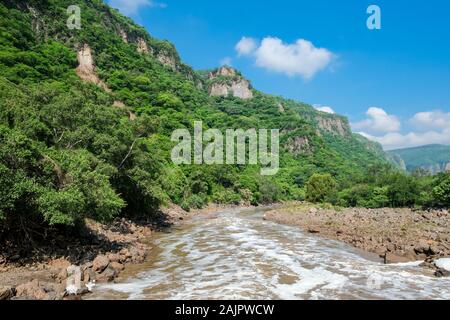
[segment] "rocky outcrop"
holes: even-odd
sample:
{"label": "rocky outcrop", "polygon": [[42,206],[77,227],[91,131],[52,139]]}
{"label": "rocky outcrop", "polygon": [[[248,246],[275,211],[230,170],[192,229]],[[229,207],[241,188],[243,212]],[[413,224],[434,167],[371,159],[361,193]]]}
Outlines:
{"label": "rocky outcrop", "polygon": [[137,41],[137,51],[142,54],[153,54],[153,52],[149,46],[148,45],[146,41],[142,38],[138,38]]}
{"label": "rocky outcrop", "polygon": [[231,95],[243,99],[249,99],[253,98],[253,91],[252,93],[250,82],[238,74],[232,67],[224,66],[213,72],[211,72],[209,76],[210,86],[209,92],[210,96],[226,96]]}
{"label": "rocky outcrop", "polygon": [[311,148],[308,137],[297,136],[299,137],[290,138],[287,143],[286,146],[287,150],[292,154],[296,155],[305,154],[311,154]]}
{"label": "rocky outcrop", "polygon": [[168,67],[172,69],[172,70],[176,70],[177,69],[177,65],[175,57],[165,52],[159,52],[156,57],[159,62]]}
{"label": "rocky outcrop", "polygon": [[119,32],[118,30],[120,36],[125,43],[128,43],[128,34],[121,28],[119,28]]}
{"label": "rocky outcrop", "polygon": [[318,116],[316,119],[319,128],[321,132],[328,133],[330,133],[334,135],[344,136],[348,136],[351,134],[351,130],[347,122],[343,119],[339,117],[325,117]]}
{"label": "rocky outcrop", "polygon": [[112,92],[107,86],[97,75],[95,71],[95,66],[91,48],[88,44],[84,44],[77,52],[78,66],[76,70],[77,75],[84,81],[96,84],[107,92]]}

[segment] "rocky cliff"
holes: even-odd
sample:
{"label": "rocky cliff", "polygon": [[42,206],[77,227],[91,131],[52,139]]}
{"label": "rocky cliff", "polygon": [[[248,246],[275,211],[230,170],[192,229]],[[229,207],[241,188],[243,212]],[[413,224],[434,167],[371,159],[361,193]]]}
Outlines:
{"label": "rocky cliff", "polygon": [[253,98],[253,94],[250,82],[241,76],[236,70],[228,66],[224,66],[210,73],[208,79],[209,88],[209,92],[210,96],[227,96],[231,95],[245,100]]}

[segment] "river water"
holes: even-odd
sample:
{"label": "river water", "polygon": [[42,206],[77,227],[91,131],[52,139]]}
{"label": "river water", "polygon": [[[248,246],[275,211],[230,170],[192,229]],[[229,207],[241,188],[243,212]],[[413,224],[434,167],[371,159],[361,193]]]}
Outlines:
{"label": "river water", "polygon": [[280,225],[263,220],[264,209],[255,210],[230,210],[205,216],[197,217],[168,233],[160,234],[151,240],[154,248],[148,262],[142,265],[129,267],[117,283],[97,286],[90,298],[95,299],[312,299],[450,299],[450,279],[440,279],[433,277],[431,273],[414,263],[393,265],[385,265],[378,259],[363,253],[343,243],[326,239],[306,233],[294,227]]}

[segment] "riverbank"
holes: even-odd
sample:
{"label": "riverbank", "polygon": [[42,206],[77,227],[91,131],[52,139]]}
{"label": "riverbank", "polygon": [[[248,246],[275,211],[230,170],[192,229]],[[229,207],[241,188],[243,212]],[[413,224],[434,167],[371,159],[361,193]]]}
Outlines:
{"label": "riverbank", "polygon": [[[398,263],[416,261],[424,261],[424,266],[435,268],[434,261],[439,258],[450,257],[450,213],[446,210],[431,210],[427,211],[404,208],[396,209],[388,208],[378,209],[350,208],[340,209],[321,207],[306,203],[290,203],[265,213],[264,219],[282,224],[296,226],[310,233],[336,240],[342,241],[355,247],[378,255],[384,259],[385,263]],[[444,270],[437,268],[436,276],[450,275]]]}
{"label": "riverbank", "polygon": [[[80,299],[83,294],[89,293],[89,288],[96,284],[114,281],[127,266],[144,262],[152,249],[150,241],[154,234],[184,222],[195,216],[232,208],[247,208],[243,206],[228,206],[212,205],[200,210],[192,210],[188,212],[175,205],[171,205],[167,208],[163,208],[156,218],[151,221],[133,221],[125,219],[116,220],[108,224],[103,224],[87,219],[83,235],[78,238],[65,238],[61,236],[51,240],[47,246],[42,246],[31,253],[24,255],[22,251],[0,252],[0,300],[12,299],[25,300],[47,300]],[[72,292],[67,292],[67,283],[77,278],[70,274],[71,270],[79,270],[81,274],[80,283],[71,288]]]}

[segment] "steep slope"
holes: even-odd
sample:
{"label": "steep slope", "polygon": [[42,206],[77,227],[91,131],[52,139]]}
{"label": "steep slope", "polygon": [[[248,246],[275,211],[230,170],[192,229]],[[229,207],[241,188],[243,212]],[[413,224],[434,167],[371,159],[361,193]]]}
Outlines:
{"label": "steep slope", "polygon": [[409,172],[413,172],[417,169],[423,169],[433,174],[448,171],[450,171],[450,146],[440,145],[428,145],[419,147],[402,149],[389,151],[389,152],[400,166]]}
{"label": "steep slope", "polygon": [[[20,1],[2,0],[0,4],[0,107],[1,148],[5,148],[1,160],[4,185],[20,185],[24,190],[1,196],[0,217],[22,212],[31,212],[54,224],[70,224],[87,215],[103,219],[119,214],[149,214],[162,203],[174,202],[185,207],[199,207],[210,201],[225,203],[251,202],[256,204],[286,199],[304,199],[304,184],[314,172],[330,173],[343,189],[365,175],[369,166],[386,163],[382,150],[362,137],[352,133],[346,118],[316,111],[312,106],[258,92],[238,71],[231,68],[221,68],[205,73],[195,72],[181,61],[173,45],[153,38],[145,30],[106,5],[100,0],[78,1],[82,14],[82,30],[71,30],[66,27],[66,8],[74,3],[69,0]],[[261,177],[259,165],[200,166],[192,165],[176,166],[170,159],[171,148],[175,145],[170,139],[174,129],[187,128],[192,131],[194,121],[203,121],[204,127],[224,130],[228,128],[279,128],[281,132],[280,172],[275,176]],[[12,161],[11,150],[21,151]],[[20,140],[25,142],[18,148],[16,142]]]}

